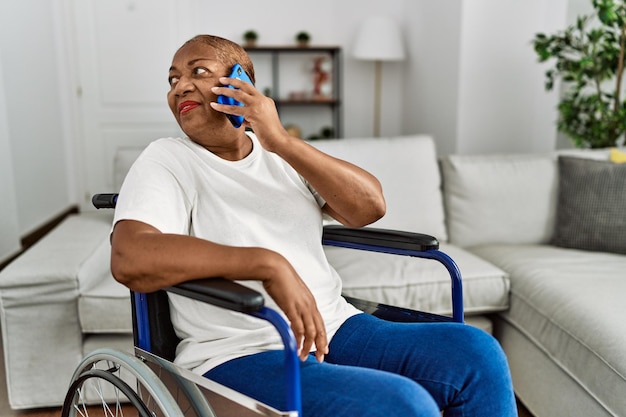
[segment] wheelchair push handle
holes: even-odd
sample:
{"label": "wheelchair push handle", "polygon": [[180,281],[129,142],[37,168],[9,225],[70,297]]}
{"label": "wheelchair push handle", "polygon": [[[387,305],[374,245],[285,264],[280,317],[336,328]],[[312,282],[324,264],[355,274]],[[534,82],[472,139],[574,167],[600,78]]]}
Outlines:
{"label": "wheelchair push handle", "polygon": [[117,202],[118,194],[108,193],[110,194],[97,194],[93,195],[92,200],[92,205],[97,209],[110,209],[115,208]]}

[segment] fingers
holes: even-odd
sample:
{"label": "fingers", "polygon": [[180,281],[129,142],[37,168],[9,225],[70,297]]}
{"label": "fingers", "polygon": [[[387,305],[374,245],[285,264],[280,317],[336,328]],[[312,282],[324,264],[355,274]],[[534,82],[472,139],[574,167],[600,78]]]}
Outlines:
{"label": "fingers", "polygon": [[323,362],[325,356],[329,351],[328,346],[328,342],[324,324],[320,317],[318,317],[320,321],[317,326],[318,329],[322,329],[317,334],[315,339],[316,351],[316,358],[319,362]]}
{"label": "fingers", "polygon": [[305,337],[305,327],[299,315],[292,318],[291,319],[287,313],[297,346],[297,353],[300,359],[304,361],[310,350],[310,343],[307,349],[305,345],[306,338]]}
{"label": "fingers", "polygon": [[255,96],[257,93],[260,94],[256,88],[249,83],[239,79],[222,77],[219,80],[224,86],[216,86],[211,89],[215,94],[228,96],[243,102],[247,96]]}
{"label": "fingers", "polygon": [[304,339],[300,351],[300,357],[303,362],[306,358],[311,350],[316,339],[316,336],[319,330],[315,325],[315,319],[309,314],[313,312],[306,312],[310,313],[303,317],[304,331]]}
{"label": "fingers", "polygon": [[267,292],[276,302],[289,320],[298,348],[298,355],[304,362],[315,344],[317,360],[321,362],[328,351],[328,343],[324,321],[319,311],[314,297],[308,288],[288,262],[281,262],[282,267],[282,273],[277,273],[264,280],[263,284]]}
{"label": "fingers", "polygon": [[247,82],[237,78],[233,78],[221,77],[219,80],[222,84],[226,86],[231,85],[237,89],[250,92],[252,91],[256,91],[256,88],[251,84]]}
{"label": "fingers", "polygon": [[298,356],[304,362],[315,345],[316,357],[319,362],[323,361],[325,356],[328,352],[328,342],[324,323],[315,303],[305,302],[297,303],[299,306],[292,309],[283,309],[289,320],[296,342],[298,349]]}
{"label": "fingers", "polygon": [[236,105],[220,104],[216,102],[211,102],[210,105],[215,110],[224,113],[237,115],[246,117],[246,121],[255,121],[260,122],[266,120],[273,120],[277,118],[275,107],[272,100],[259,92],[250,84],[237,79],[221,78],[220,81],[225,82],[232,82],[232,86],[238,88],[231,88],[227,86],[222,87],[218,86],[212,87],[211,91],[217,96],[222,95],[233,99],[243,104],[242,106]]}
{"label": "fingers", "polygon": [[231,114],[241,116],[245,116],[243,107],[241,106],[232,105],[220,104],[216,102],[211,102],[210,105],[213,109],[222,113]]}
{"label": "fingers", "polygon": [[316,307],[304,310],[300,313],[285,312],[292,328],[298,349],[298,355],[303,362],[306,359],[315,344],[316,349],[316,357],[318,361],[323,362],[324,355],[328,353],[328,343],[324,323]]}

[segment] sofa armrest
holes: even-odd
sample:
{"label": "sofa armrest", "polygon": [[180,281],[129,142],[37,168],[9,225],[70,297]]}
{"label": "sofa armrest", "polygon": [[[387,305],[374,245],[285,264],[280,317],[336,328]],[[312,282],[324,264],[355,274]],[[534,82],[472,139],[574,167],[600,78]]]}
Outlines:
{"label": "sofa armrest", "polygon": [[[0,313],[9,402],[14,409],[24,408],[56,406],[63,395],[64,388],[71,377],[73,369],[83,356],[83,336],[80,327],[77,308],[79,293],[78,275],[82,265],[93,253],[110,231],[110,214],[86,213],[70,216],[0,272]],[[44,381],[43,386],[39,386],[37,381]],[[45,342],[45,353],[41,350]]]}

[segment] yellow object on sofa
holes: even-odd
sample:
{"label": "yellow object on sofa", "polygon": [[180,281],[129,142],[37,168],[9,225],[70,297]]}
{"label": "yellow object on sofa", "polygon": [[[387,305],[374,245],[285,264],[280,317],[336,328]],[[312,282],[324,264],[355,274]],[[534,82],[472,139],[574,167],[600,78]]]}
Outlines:
{"label": "yellow object on sofa", "polygon": [[626,152],[621,151],[616,148],[611,148],[610,153],[610,161],[611,161],[615,163],[626,163]]}

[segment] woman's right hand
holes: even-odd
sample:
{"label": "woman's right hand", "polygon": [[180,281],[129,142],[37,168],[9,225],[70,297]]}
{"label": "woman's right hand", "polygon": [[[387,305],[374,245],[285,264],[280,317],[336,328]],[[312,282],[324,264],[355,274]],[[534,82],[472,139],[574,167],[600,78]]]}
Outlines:
{"label": "woman's right hand", "polygon": [[299,358],[304,361],[314,344],[316,348],[316,357],[319,362],[323,361],[324,355],[328,353],[328,342],[323,319],[317,307],[316,301],[309,289],[288,261],[283,257],[277,254],[279,258],[275,266],[275,271],[263,280],[264,288],[285,314],[290,322],[298,347]]}

